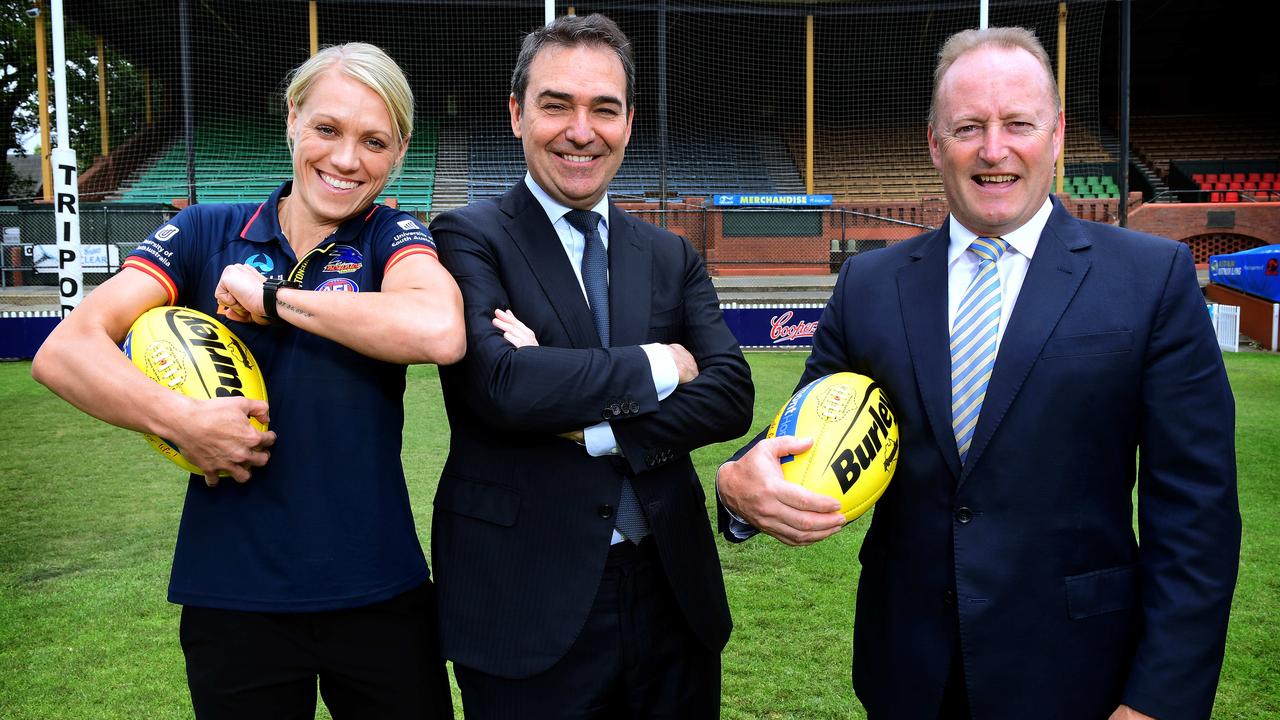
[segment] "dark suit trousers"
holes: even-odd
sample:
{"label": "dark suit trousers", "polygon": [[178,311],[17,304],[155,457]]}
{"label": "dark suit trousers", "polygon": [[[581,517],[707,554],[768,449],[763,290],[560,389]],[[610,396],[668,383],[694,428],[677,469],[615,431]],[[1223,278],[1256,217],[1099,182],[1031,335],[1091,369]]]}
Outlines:
{"label": "dark suit trousers", "polygon": [[637,546],[625,541],[611,548],[603,576],[585,626],[565,656],[547,671],[526,679],[506,679],[454,664],[455,675],[462,694],[466,717],[486,720],[503,718],[536,719],[715,718],[719,715],[720,683],[720,656],[699,643],[686,624],[662,570],[652,537]]}

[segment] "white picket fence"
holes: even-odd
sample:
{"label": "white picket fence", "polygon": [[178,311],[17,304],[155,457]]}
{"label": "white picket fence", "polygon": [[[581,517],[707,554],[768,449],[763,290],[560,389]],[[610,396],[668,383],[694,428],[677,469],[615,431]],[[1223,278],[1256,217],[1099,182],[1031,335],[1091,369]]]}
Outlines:
{"label": "white picket fence", "polygon": [[1209,302],[1208,307],[1220,348],[1225,351],[1239,352],[1240,324],[1240,307]]}

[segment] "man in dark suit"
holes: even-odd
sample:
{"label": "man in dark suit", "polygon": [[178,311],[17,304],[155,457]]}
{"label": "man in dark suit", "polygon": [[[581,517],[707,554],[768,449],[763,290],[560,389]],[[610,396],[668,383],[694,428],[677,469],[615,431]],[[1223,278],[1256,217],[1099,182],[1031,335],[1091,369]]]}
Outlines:
{"label": "man in dark suit", "polygon": [[[1050,194],[1055,161],[1062,146],[1064,119],[1046,54],[1030,31],[996,28],[954,35],[940,52],[928,133],[930,152],[943,180],[952,213],[943,227],[892,247],[852,258],[842,269],[800,384],[835,371],[853,371],[878,379],[896,405],[902,449],[895,477],[877,506],[861,549],[853,661],[854,689],[872,718],[1208,718],[1214,700],[1237,569],[1240,527],[1235,478],[1233,399],[1186,245],[1075,219]],[[808,444],[785,438],[759,441],[719,470],[722,528],[732,540],[747,537],[757,528],[793,545],[818,541],[840,529],[834,504],[782,481],[777,458]],[[1137,480],[1139,543],[1133,531],[1131,492]]]}
{"label": "man in dark suit", "polygon": [[503,197],[444,214],[431,225],[443,260],[464,293],[468,351],[464,360],[440,375],[452,431],[450,451],[435,500],[432,547],[440,604],[443,653],[453,661],[468,717],[716,717],[719,709],[720,653],[728,638],[731,622],[704,494],[688,454],[700,446],[737,437],[749,428],[753,399],[749,369],[719,310],[717,298],[700,258],[686,240],[630,217],[607,201],[607,185],[617,171],[630,135],[634,98],[633,65],[628,40],[607,17],[562,17],[526,37],[513,76],[509,106],[513,131],[522,141],[529,174]]}

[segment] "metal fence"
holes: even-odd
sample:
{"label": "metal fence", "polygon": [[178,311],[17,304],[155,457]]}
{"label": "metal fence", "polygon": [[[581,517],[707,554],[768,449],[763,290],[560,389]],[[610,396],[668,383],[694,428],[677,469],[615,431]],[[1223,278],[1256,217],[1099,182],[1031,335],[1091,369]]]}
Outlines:
{"label": "metal fence", "polygon": [[[834,272],[851,255],[883,247],[919,233],[940,222],[946,210],[924,202],[896,201],[870,211],[843,208],[725,208],[690,205],[664,209],[630,206],[627,211],[639,218],[684,236],[699,251],[713,274],[751,268],[767,275],[770,271],[823,273]],[[81,211],[81,236],[85,285],[93,288],[119,269],[119,263],[156,228],[169,220],[178,210],[164,205],[143,206],[112,203],[85,203]],[[51,206],[0,207],[0,226],[3,230],[3,243],[0,247],[0,287],[12,293],[15,288],[56,288],[58,277],[54,216]]]}
{"label": "metal fence", "polygon": [[707,207],[689,206],[673,209],[627,208],[631,214],[685,237],[700,252],[712,274],[750,271],[766,274],[777,272],[782,274],[836,272],[845,259],[855,254],[884,247],[935,227],[945,218],[945,206],[940,202],[928,201],[892,201],[870,208]]}
{"label": "metal fence", "polygon": [[[119,269],[119,264],[142,240],[178,212],[171,207],[160,205],[132,205],[113,203],[83,203],[80,209],[81,241],[84,248],[82,259],[85,285],[90,287],[99,284]],[[58,283],[58,257],[55,247],[55,220],[52,206],[0,207],[0,227],[3,231],[3,241],[0,245],[0,288],[56,287]]]}

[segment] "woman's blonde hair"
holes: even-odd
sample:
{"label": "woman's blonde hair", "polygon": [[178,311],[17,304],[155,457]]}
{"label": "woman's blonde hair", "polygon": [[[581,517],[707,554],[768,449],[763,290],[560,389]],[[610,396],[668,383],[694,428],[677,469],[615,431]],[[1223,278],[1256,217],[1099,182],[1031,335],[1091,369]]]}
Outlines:
{"label": "woman's blonde hair", "polygon": [[315,83],[327,70],[335,69],[367,86],[380,96],[387,108],[392,121],[397,148],[403,147],[413,132],[414,98],[406,77],[398,65],[383,50],[371,44],[354,42],[323,48],[292,72],[285,96],[287,102],[298,108],[302,106]]}

